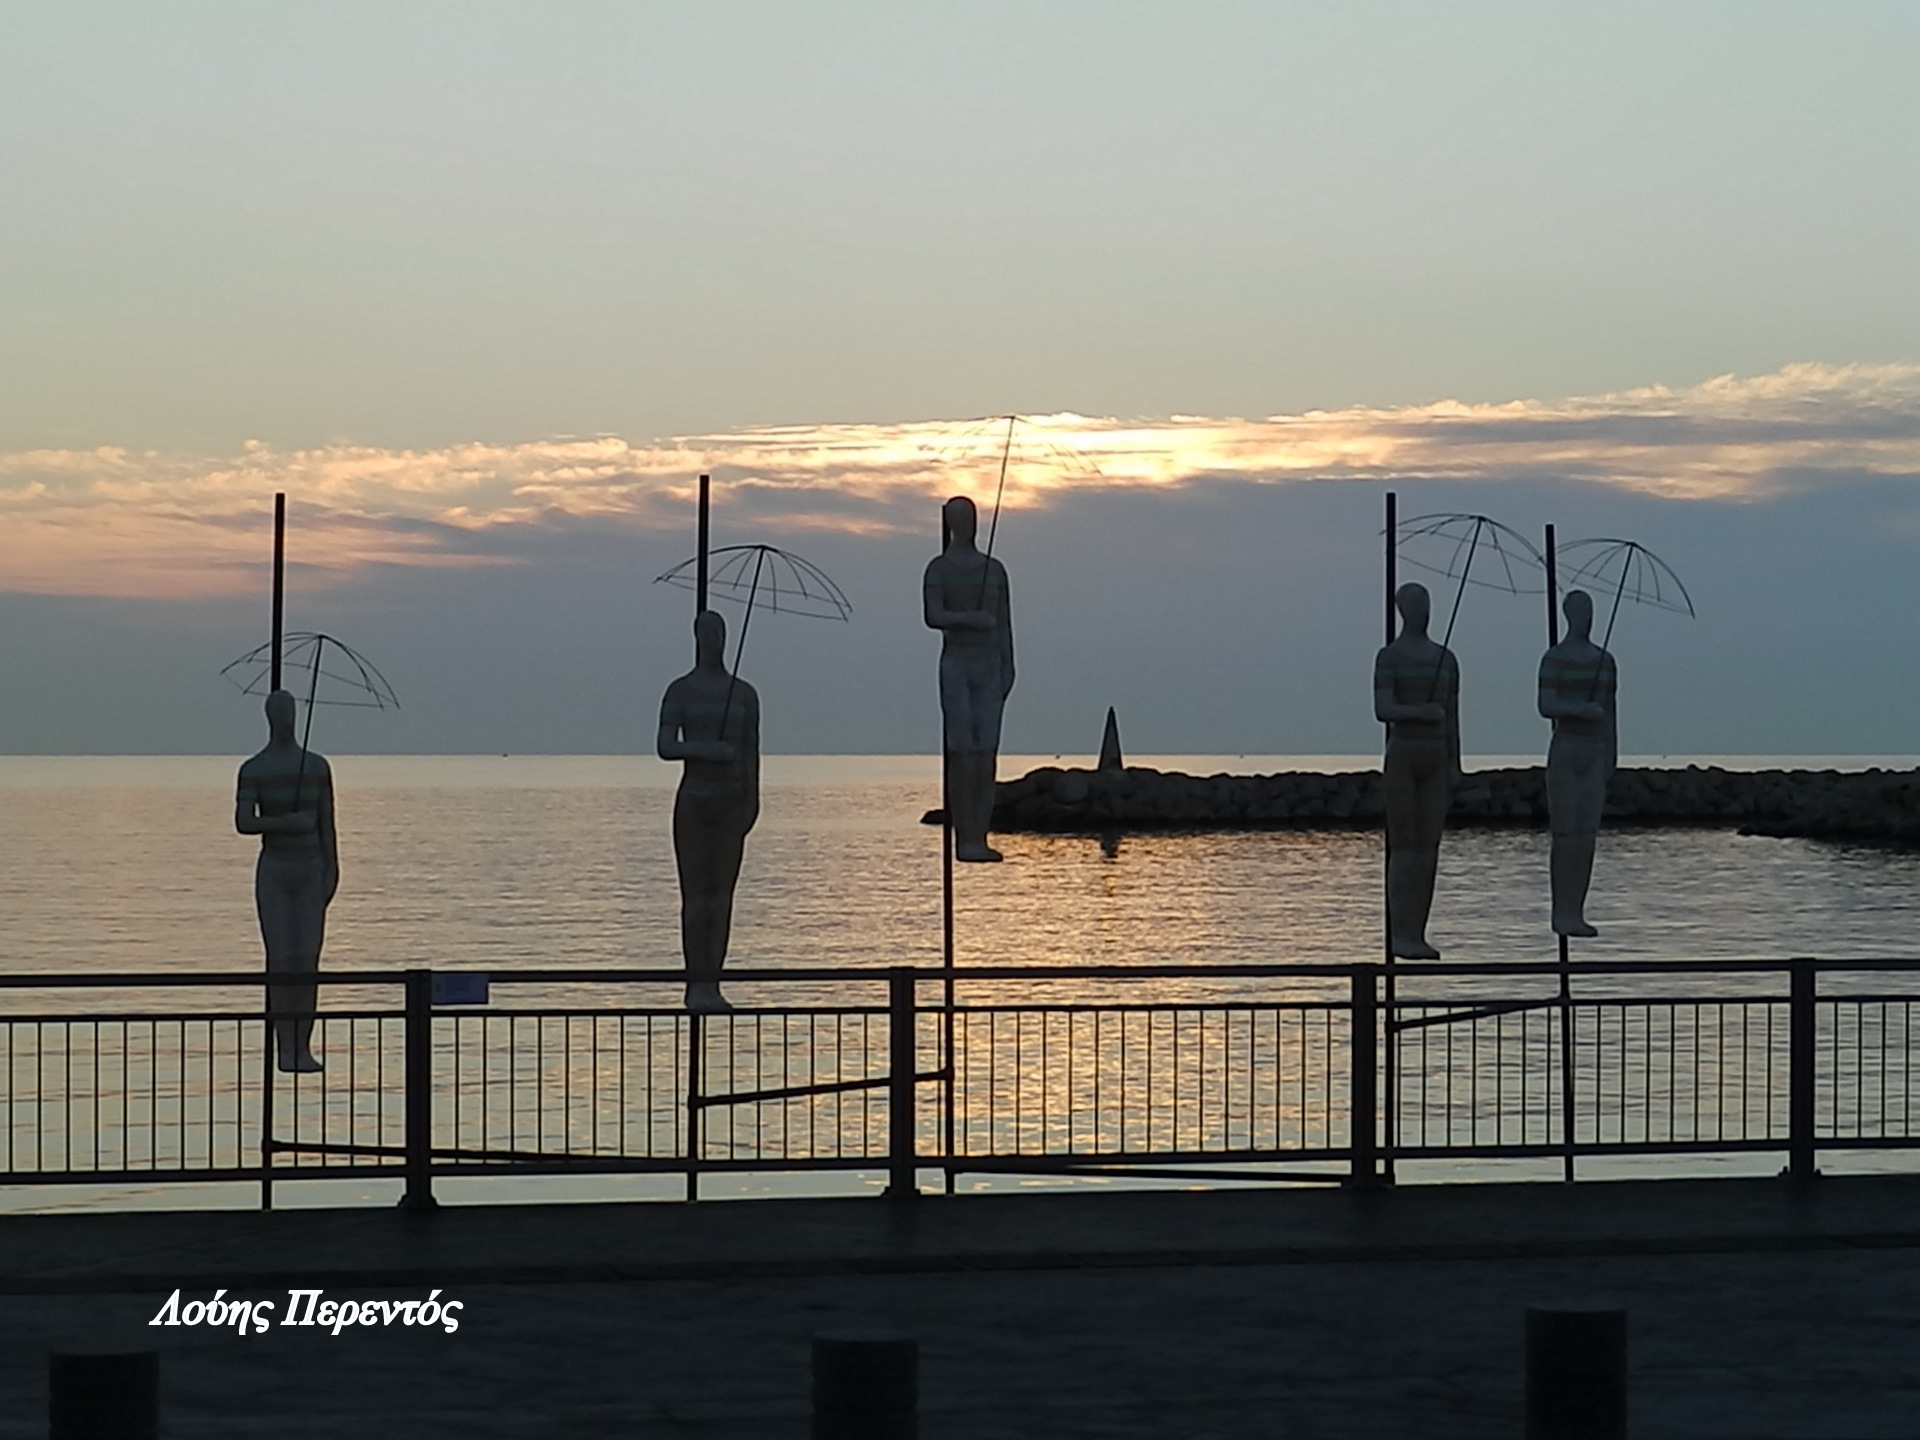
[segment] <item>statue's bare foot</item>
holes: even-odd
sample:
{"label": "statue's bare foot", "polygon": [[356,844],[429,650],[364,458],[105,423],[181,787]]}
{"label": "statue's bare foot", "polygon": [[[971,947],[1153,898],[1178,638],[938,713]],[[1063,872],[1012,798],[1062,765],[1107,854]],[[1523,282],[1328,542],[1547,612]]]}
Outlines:
{"label": "statue's bare foot", "polygon": [[957,846],[955,852],[956,860],[969,863],[989,863],[1003,861],[1002,853],[988,846]]}
{"label": "statue's bare foot", "polygon": [[1422,960],[1437,960],[1441,958],[1440,952],[1423,940],[1395,938],[1391,946],[1393,955],[1398,958]]}
{"label": "statue's bare foot", "polygon": [[1552,927],[1556,934],[1573,938],[1594,938],[1598,936],[1598,930],[1582,918],[1576,917],[1570,920],[1555,918]]}
{"label": "statue's bare foot", "polygon": [[303,1074],[321,1072],[324,1068],[322,1062],[308,1051],[289,1057],[282,1054],[278,1060],[278,1068],[283,1072]]}
{"label": "statue's bare foot", "polygon": [[723,996],[717,983],[697,983],[688,986],[686,993],[686,1008],[691,1014],[733,1014],[734,1008]]}

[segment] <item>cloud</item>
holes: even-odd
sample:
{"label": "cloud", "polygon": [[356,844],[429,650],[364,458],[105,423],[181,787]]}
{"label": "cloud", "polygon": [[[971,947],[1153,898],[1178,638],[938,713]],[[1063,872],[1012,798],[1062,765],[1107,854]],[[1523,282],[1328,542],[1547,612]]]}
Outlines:
{"label": "cloud", "polygon": [[[299,510],[297,562],[342,580],[371,565],[430,566],[513,563],[513,535],[582,522],[645,529],[684,526],[699,472],[726,486],[730,510],[786,528],[868,533],[921,528],[927,501],[958,491],[992,499],[1009,430],[1005,420],[766,427],[638,444],[613,436],[402,451],[343,445],[291,451],[252,441],[238,457],[210,459],[110,448],[0,454],[0,587],[17,592],[182,598],[256,589],[273,492],[286,491]],[[1685,501],[1753,501],[1857,476],[1920,478],[1920,365],[1792,365],[1767,375],[1560,400],[1332,410],[1250,419],[1179,416],[1147,422],[1059,413],[1014,423],[1004,500],[1010,508],[1045,506],[1085,489],[1331,481],[1576,480]]]}

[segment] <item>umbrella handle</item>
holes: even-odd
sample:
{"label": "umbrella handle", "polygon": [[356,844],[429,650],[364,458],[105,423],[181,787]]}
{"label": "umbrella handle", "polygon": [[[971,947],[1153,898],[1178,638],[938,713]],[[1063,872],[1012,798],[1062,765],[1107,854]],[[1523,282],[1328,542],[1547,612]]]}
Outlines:
{"label": "umbrella handle", "polygon": [[1018,416],[1009,416],[993,511],[990,522],[989,537],[985,552],[988,563],[984,566],[980,594],[976,608],[984,609],[990,580],[991,561],[997,534],[997,527],[1010,457],[1011,442]]}
{"label": "umbrella handle", "polygon": [[1447,626],[1441,645],[1442,653],[1429,686],[1429,704],[1435,700],[1444,668],[1446,653],[1461,606],[1482,528],[1480,523],[1476,522]]}
{"label": "umbrella handle", "polygon": [[296,775],[296,786],[294,800],[294,813],[300,812],[308,747],[310,742],[318,680],[326,639],[325,635],[317,635],[316,638],[306,720],[301,748],[301,756]]}
{"label": "umbrella handle", "polygon": [[729,676],[729,685],[723,705],[718,734],[715,738],[724,744],[725,726],[730,716],[731,703],[738,678],[738,670],[744,654],[744,644],[750,625],[754,600],[765,559],[765,551],[761,550],[757,556],[739,639],[736,644],[735,664]]}
{"label": "umbrella handle", "polygon": [[1605,657],[1608,652],[1612,631],[1619,612],[1621,600],[1624,591],[1625,575],[1623,571],[1621,587],[1617,590],[1601,645],[1602,661],[1596,668],[1589,695],[1589,701],[1597,699],[1604,667]]}
{"label": "umbrella handle", "polygon": [[1610,645],[1611,634],[1620,609],[1626,581],[1626,576],[1623,569],[1620,586],[1616,590],[1601,648],[1606,649]]}
{"label": "umbrella handle", "polygon": [[[1619,584],[1616,589],[1607,624],[1600,647],[1604,655],[1609,649],[1612,632],[1619,613],[1627,578],[1627,570],[1624,566]],[[1596,668],[1593,680],[1590,686],[1589,701],[1597,700],[1604,664],[1604,658],[1602,664]]]}

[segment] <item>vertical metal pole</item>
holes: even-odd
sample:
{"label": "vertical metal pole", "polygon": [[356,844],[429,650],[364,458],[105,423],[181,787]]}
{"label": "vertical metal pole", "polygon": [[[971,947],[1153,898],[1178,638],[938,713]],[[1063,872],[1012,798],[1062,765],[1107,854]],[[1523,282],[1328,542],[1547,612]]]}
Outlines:
{"label": "vertical metal pole", "polygon": [[275,1129],[275,1047],[272,1016],[274,987],[269,984],[264,988],[263,1015],[262,1080],[260,1120],[261,1210],[272,1210],[273,1160],[273,1141]]}
{"label": "vertical metal pole", "polygon": [[1815,1165],[1816,987],[1817,979],[1814,959],[1799,956],[1790,961],[1790,1029],[1789,1127],[1790,1153],[1789,1175],[1796,1180],[1808,1180],[1820,1174]]}
{"label": "vertical metal pole", "polygon": [[911,968],[897,967],[889,971],[889,1184],[885,1195],[893,1201],[909,1200],[917,1196],[916,1018],[914,973]]}
{"label": "vertical metal pole", "polygon": [[[1574,1061],[1575,1043],[1568,936],[1557,935],[1559,1014],[1560,1018],[1561,1108],[1563,1163],[1563,1182],[1575,1180],[1575,1123]],[[1547,631],[1550,647],[1558,645],[1560,638],[1558,601],[1556,527],[1550,523],[1544,527],[1546,574]]]}
{"label": "vertical metal pole", "polygon": [[407,969],[405,980],[404,1059],[405,1093],[405,1191],[399,1206],[406,1210],[429,1210],[437,1204],[432,1192],[432,970],[424,968]]}
{"label": "vertical metal pole", "polygon": [[1376,1130],[1378,1113],[1378,1010],[1376,1000],[1376,973],[1371,965],[1354,965],[1350,978],[1350,1016],[1351,1044],[1349,1088],[1350,1102],[1349,1139],[1351,1157],[1350,1184],[1360,1187],[1374,1186],[1381,1178]]}
{"label": "vertical metal pole", "polygon": [[1397,585],[1397,492],[1387,492],[1385,497],[1386,535],[1384,563],[1385,591],[1384,622],[1386,643],[1392,643],[1396,627],[1394,595]]}
{"label": "vertical metal pole", "polygon": [[1549,522],[1544,528],[1546,575],[1546,590],[1547,624],[1550,646],[1559,644],[1559,619],[1557,585],[1557,564],[1556,527]]}
{"label": "vertical metal pole", "polygon": [[[1386,1165],[1379,1165],[1379,1143],[1374,1131],[1380,1104],[1380,1029],[1374,976],[1367,968],[1355,967],[1351,1025],[1354,1030],[1354,1074],[1348,1083],[1353,1098],[1349,1140],[1354,1150],[1354,1184],[1367,1186],[1394,1179],[1394,1147],[1398,1142],[1398,1069],[1394,1063],[1401,1042],[1394,1025],[1394,898],[1391,879],[1394,842],[1382,817],[1380,830],[1380,971],[1386,994],[1386,1062]],[[1387,645],[1394,643],[1394,591],[1400,587],[1400,496],[1390,490],[1386,494],[1386,552],[1382,574],[1386,583],[1382,616]],[[1392,725],[1385,732],[1392,738]]]}
{"label": "vertical metal pole", "polygon": [[1571,1182],[1575,1177],[1575,1153],[1576,1137],[1574,1009],[1571,996],[1569,950],[1568,938],[1562,934],[1558,939],[1561,1093],[1561,1117],[1563,1164],[1563,1181]]}
{"label": "vertical metal pole", "polygon": [[704,1146],[703,1119],[705,1107],[701,1104],[702,1058],[704,1049],[703,1016],[696,1012],[689,1012],[688,1021],[689,1050],[686,1106],[687,1110],[686,1201],[696,1201],[699,1197],[699,1166]]}
{"label": "vertical metal pole", "polygon": [[1572,1064],[1572,971],[1567,960],[1567,936],[1559,934],[1559,980],[1559,1011],[1561,1015],[1561,1180],[1572,1181],[1572,1147],[1574,1143],[1574,1108],[1572,1092],[1573,1073]]}
{"label": "vertical metal pole", "polygon": [[710,519],[710,476],[702,473],[699,477],[697,528],[696,614],[704,613],[708,609],[709,591]]}
{"label": "vertical metal pole", "polygon": [[271,650],[270,689],[276,691],[282,688],[283,656],[284,572],[286,499],[284,492],[275,494],[273,561],[271,609]]}
{"label": "vertical metal pole", "polygon": [[[685,1198],[690,1202],[699,1199],[699,1166],[704,1146],[703,1116],[705,1108],[701,1102],[704,1037],[702,1017],[690,1011],[688,1021],[688,1052],[686,1111],[686,1132],[687,1136]],[[696,617],[709,609],[710,538],[710,475],[703,473],[698,476],[696,587]]]}
{"label": "vertical metal pole", "polygon": [[[1397,1145],[1397,1078],[1396,981],[1397,963],[1393,952],[1390,880],[1391,843],[1383,822],[1383,955],[1387,1039],[1384,1056],[1386,1104],[1386,1151],[1383,1177],[1390,1183],[1394,1177],[1394,1152]],[[1397,589],[1397,493],[1389,491],[1385,496],[1384,623],[1385,643],[1390,645],[1395,638],[1396,622],[1395,593]],[[1370,1044],[1367,1053],[1371,1067],[1373,1052]],[[1373,989],[1369,981],[1370,1002]]]}
{"label": "vertical metal pole", "polygon": [[[952,757],[945,741],[943,713],[942,768],[942,908],[943,1030],[945,1104],[943,1121],[944,1191],[951,1196],[955,1189],[954,1151],[956,1126],[957,1058],[955,1051],[954,910],[954,836],[950,784]],[[941,554],[951,543],[950,525],[943,505],[941,513]]]}

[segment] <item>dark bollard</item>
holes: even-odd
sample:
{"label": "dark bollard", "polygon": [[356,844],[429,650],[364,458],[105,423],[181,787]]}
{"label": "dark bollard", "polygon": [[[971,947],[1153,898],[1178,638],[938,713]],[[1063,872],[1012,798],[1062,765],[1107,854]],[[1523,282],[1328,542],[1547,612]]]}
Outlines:
{"label": "dark bollard", "polygon": [[156,1351],[108,1354],[53,1354],[49,1356],[49,1440],[158,1440],[158,1356]]}
{"label": "dark bollard", "polygon": [[914,1440],[917,1435],[917,1340],[894,1330],[837,1330],[815,1334],[812,1344],[813,1392],[812,1440]]}
{"label": "dark bollard", "polygon": [[1597,1303],[1529,1307],[1526,1312],[1526,1440],[1624,1440],[1627,1433],[1626,1310]]}

